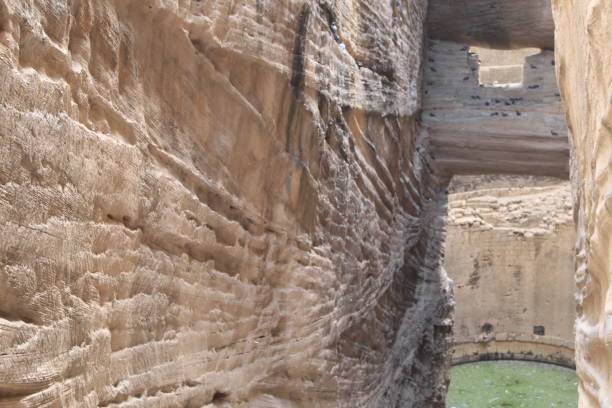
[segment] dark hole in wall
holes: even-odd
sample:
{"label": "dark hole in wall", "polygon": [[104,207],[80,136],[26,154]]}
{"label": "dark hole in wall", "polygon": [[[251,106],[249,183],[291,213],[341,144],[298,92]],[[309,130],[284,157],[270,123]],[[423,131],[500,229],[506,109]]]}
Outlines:
{"label": "dark hole in wall", "polygon": [[534,326],[533,331],[533,332],[535,335],[539,335],[541,336],[545,335],[545,327],[543,326]]}
{"label": "dark hole in wall", "polygon": [[482,332],[488,334],[492,333],[494,329],[494,327],[493,325],[489,323],[485,323],[482,327]]}
{"label": "dark hole in wall", "polygon": [[212,398],[212,403],[216,403],[223,402],[228,398],[229,394],[225,392],[219,391],[215,391]]}

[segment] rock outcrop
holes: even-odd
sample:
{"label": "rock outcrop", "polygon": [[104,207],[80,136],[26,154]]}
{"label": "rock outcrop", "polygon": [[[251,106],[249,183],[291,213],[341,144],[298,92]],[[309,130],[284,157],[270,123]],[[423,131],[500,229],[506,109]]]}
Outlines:
{"label": "rock outcrop", "polygon": [[443,407],[450,326],[447,280],[439,265],[446,199],[440,190],[447,177],[435,173],[429,156],[418,153],[422,42],[426,1],[383,2],[164,0],[119,1],[0,0],[0,299],[0,407]]}
{"label": "rock outcrop", "polygon": [[572,175],[577,233],[576,270],[578,313],[576,347],[576,360],[580,383],[580,408],[604,408],[612,406],[612,260],[610,256],[612,233],[612,175],[610,168],[612,153],[612,3],[607,0],[555,0],[553,8],[556,26],[555,35],[558,79],[565,107],[573,146]]}
{"label": "rock outcrop", "polygon": [[[455,321],[455,349],[453,360],[457,363],[487,359],[519,359],[554,363],[572,367],[574,363],[574,324],[575,320],[573,250],[575,238],[572,211],[571,193],[568,182],[549,185],[549,180],[527,179],[518,177],[513,180],[488,181],[489,187],[450,195],[445,267],[453,281],[456,304]],[[453,188],[470,187],[471,179],[463,184],[463,177],[453,181]],[[540,187],[531,186],[538,183],[544,185]],[[526,184],[530,187],[519,187]]]}

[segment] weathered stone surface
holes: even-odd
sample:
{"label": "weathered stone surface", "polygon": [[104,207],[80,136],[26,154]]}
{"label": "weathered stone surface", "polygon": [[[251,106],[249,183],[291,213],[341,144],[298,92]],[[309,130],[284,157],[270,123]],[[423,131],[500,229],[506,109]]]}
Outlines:
{"label": "weathered stone surface", "polygon": [[424,87],[423,122],[429,136],[433,155],[438,166],[453,174],[491,174],[496,173],[542,175],[568,178],[569,149],[568,136],[554,70],[555,59],[553,51],[545,51],[525,58],[523,83],[504,87],[483,85],[479,83],[480,62],[477,55],[469,50],[467,44],[430,40],[428,45]]}
{"label": "weathered stone surface", "polygon": [[567,112],[567,121],[572,137],[573,150],[572,165],[572,180],[574,186],[577,230],[576,269],[578,311],[576,349],[576,359],[580,381],[580,408],[603,408],[612,406],[612,299],[611,244],[612,232],[611,219],[612,175],[610,168],[612,153],[612,3],[607,0],[554,0],[554,5],[557,70],[561,93]]}
{"label": "weathered stone surface", "polygon": [[0,406],[5,407],[421,407],[444,407],[450,305],[447,281],[439,263],[444,195],[436,191],[444,180],[433,173],[429,157],[416,153],[425,1],[378,2],[274,1],[163,0],[115,1],[0,0],[0,243]]}
{"label": "weathered stone surface", "polygon": [[[169,406],[304,407],[443,407],[450,318],[449,287],[439,263],[447,174],[489,172],[565,175],[567,154],[551,69],[539,70],[549,53],[528,61],[537,67],[525,74],[528,90],[480,88],[464,44],[437,42],[432,46],[456,47],[442,66],[425,66],[428,77],[439,72],[441,96],[427,89],[426,130],[419,126],[422,43],[426,1],[338,2],[303,0],[238,2],[203,0],[0,0],[0,243],[0,407],[165,407]],[[612,406],[612,356],[609,223],[611,112],[611,3],[605,0],[556,0],[554,7],[556,22],[556,67],[575,148],[573,172],[578,233],[578,358],[583,408]],[[552,27],[546,1],[432,1],[430,31],[436,38],[504,48],[531,46],[550,48]],[[516,98],[514,91],[533,95],[524,108],[535,113],[531,120],[512,118],[506,108],[489,111],[469,100]],[[446,120],[464,135],[456,141],[443,129]]]}
{"label": "weathered stone surface", "polygon": [[516,175],[504,175],[491,174],[487,175],[462,175],[454,176],[449,186],[449,193],[458,193],[467,192],[475,190],[479,190],[507,188],[545,187],[554,186],[564,182],[564,180],[557,178],[551,177]]}
{"label": "weathered stone surface", "polygon": [[551,7],[551,0],[429,0],[428,31],[431,37],[444,40],[468,43],[472,45],[480,45],[493,48],[505,49],[529,47],[534,47],[546,49],[553,49],[554,43],[554,25]]}
{"label": "weathered stone surface", "polygon": [[[488,181],[489,187],[450,195],[445,267],[453,281],[456,305],[455,320],[455,350],[453,358],[456,363],[491,358],[509,358],[549,362],[570,366],[574,366],[574,330],[575,312],[573,274],[573,248],[575,239],[569,183],[535,187],[531,184],[549,184],[550,180],[536,180],[517,177],[513,180]],[[463,177],[452,182],[455,189],[463,186]],[[530,187],[520,186],[529,183]]]}

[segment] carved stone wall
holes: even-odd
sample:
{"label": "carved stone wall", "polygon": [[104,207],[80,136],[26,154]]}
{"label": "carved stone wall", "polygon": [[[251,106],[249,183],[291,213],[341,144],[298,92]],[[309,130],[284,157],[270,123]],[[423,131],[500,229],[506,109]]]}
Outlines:
{"label": "carved stone wall", "polygon": [[[497,184],[489,181],[489,187],[449,195],[449,223],[446,244],[445,267],[453,281],[456,305],[455,322],[455,349],[453,361],[457,363],[487,359],[518,359],[548,362],[572,367],[574,363],[574,325],[575,319],[573,249],[575,239],[570,188],[567,182],[538,187],[531,184],[549,184],[550,180],[527,180],[517,177],[512,180],[499,180]],[[454,188],[461,188],[463,178],[453,182]],[[526,182],[531,186],[518,187]]]}
{"label": "carved stone wall", "polygon": [[429,0],[429,32],[432,38],[502,49],[533,47],[552,50],[554,46],[554,25],[550,0]]}
{"label": "carved stone wall", "polygon": [[557,74],[564,103],[573,146],[572,169],[575,214],[577,229],[576,274],[578,311],[576,347],[576,360],[580,384],[580,408],[603,408],[612,406],[612,263],[611,259],[612,181],[610,167],[612,150],[612,2],[604,0],[554,0],[553,5],[556,27],[555,36],[557,59]]}
{"label": "carved stone wall", "polygon": [[436,162],[440,167],[453,174],[527,174],[568,178],[569,148],[567,131],[555,75],[555,59],[553,51],[545,51],[527,57],[523,67],[523,83],[505,87],[487,86],[479,83],[479,70],[481,65],[477,54],[471,51],[468,45],[445,41],[429,40],[428,45],[424,87],[423,122],[431,139],[431,150]]}
{"label": "carved stone wall", "polygon": [[446,179],[434,173],[430,157],[418,154],[421,64],[425,1],[380,2],[165,0],[114,1],[108,0],[0,0],[0,305],[0,407],[444,407],[450,309],[447,280],[439,265],[446,198],[437,191]]}
{"label": "carved stone wall", "polygon": [[[451,318],[450,288],[440,261],[449,174],[491,172],[567,175],[568,146],[552,69],[557,71],[575,149],[572,171],[577,209],[579,310],[577,348],[583,408],[600,408],[612,405],[608,227],[610,112],[610,2],[603,0],[556,0],[555,59],[546,51],[527,62],[525,89],[493,89],[479,86],[467,44],[503,48],[552,46],[549,2],[481,0],[429,3],[433,39],[423,66],[426,1],[302,0],[233,2],[225,0],[0,0],[0,385],[0,406],[13,407],[388,407],[444,407]],[[424,71],[426,100],[420,97]]]}

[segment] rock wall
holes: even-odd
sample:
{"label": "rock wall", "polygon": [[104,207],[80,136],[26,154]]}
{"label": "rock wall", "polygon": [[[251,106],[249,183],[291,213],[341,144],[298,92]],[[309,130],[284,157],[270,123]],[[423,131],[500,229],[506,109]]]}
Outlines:
{"label": "rock wall", "polygon": [[446,178],[435,174],[430,157],[418,153],[421,63],[425,0],[396,2],[288,0],[239,2],[212,0],[0,0],[0,252],[0,407],[444,407],[450,307],[447,279],[439,264],[446,198],[439,190]]}
{"label": "rock wall", "polygon": [[500,49],[507,49],[527,47],[534,47],[552,50],[554,45],[554,23],[551,8],[551,0],[429,0],[429,32],[432,38],[465,43]]}
{"label": "rock wall", "polygon": [[561,184],[565,181],[558,178],[552,177],[513,175],[502,175],[490,174],[488,175],[459,175],[453,177],[448,189],[450,194],[455,193],[469,192],[475,190],[502,189],[514,188],[547,187]]}
{"label": "rock wall", "polygon": [[576,270],[578,313],[576,347],[577,368],[580,379],[580,408],[602,408],[612,406],[612,299],[610,246],[612,235],[611,220],[612,188],[610,166],[612,155],[612,28],[612,2],[605,0],[554,0],[553,6],[556,28],[555,35],[558,79],[567,114],[573,147],[572,170],[577,231]]}
{"label": "rock wall", "polygon": [[[455,284],[454,289],[456,303],[455,322],[455,349],[453,361],[457,363],[487,359],[520,359],[555,363],[571,367],[574,363],[574,324],[575,320],[573,252],[575,237],[572,216],[571,194],[568,182],[539,187],[531,184],[549,184],[550,180],[516,179],[489,181],[489,187],[450,195],[445,267]],[[464,188],[463,177],[452,182],[454,190]],[[518,187],[526,181],[531,187]],[[471,179],[464,186],[470,188]]]}
{"label": "rock wall", "polygon": [[445,41],[428,40],[425,74],[425,92],[423,106],[423,122],[431,139],[431,150],[438,166],[453,174],[524,174],[550,176],[568,178],[569,147],[567,131],[555,75],[555,57],[553,51],[545,51],[525,58],[522,84],[507,87],[487,86],[479,83],[480,61],[477,54],[471,51],[468,45]]}

